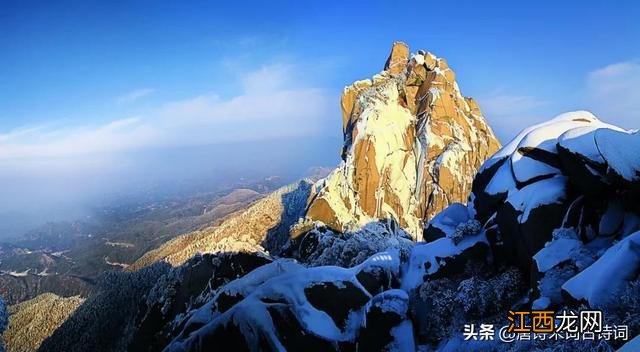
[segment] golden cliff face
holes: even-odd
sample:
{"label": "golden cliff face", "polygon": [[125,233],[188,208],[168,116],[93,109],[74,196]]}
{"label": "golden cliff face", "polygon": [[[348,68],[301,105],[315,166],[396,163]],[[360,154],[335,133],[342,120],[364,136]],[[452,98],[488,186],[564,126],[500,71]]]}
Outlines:
{"label": "golden cliff face", "polygon": [[384,71],[367,80],[358,81],[345,88],[341,100],[344,140],[342,165],[317,184],[310,198],[305,220],[292,230],[294,237],[315,222],[321,222],[338,231],[348,231],[378,219],[393,218],[417,239],[421,238],[423,224],[451,203],[465,201],[470,193],[472,180],[482,162],[499,149],[500,145],[484,118],[476,102],[462,96],[455,80],[455,74],[444,60],[422,50],[411,56],[407,44],[396,42],[386,63]]}

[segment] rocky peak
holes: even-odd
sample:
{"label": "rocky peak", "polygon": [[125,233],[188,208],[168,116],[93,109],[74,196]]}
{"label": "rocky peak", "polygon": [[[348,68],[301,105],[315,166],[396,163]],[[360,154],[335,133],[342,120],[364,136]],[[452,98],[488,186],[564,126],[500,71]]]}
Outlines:
{"label": "rocky peak", "polygon": [[369,79],[358,81],[344,88],[341,100],[344,144],[342,154],[343,164],[317,184],[310,199],[305,219],[293,229],[293,237],[320,222],[338,231],[348,231],[379,219],[393,218],[416,239],[421,238],[424,223],[452,202],[465,201],[469,194],[473,178],[483,161],[499,149],[500,145],[484,118],[476,102],[471,98],[463,97],[455,80],[455,74],[445,60],[422,50],[412,55],[405,43],[395,42],[383,71]]}
{"label": "rocky peak", "polygon": [[393,74],[398,74],[402,72],[405,68],[408,62],[410,53],[409,48],[405,43],[401,42],[393,42],[392,49],[390,54],[385,64],[384,70],[389,72]]}

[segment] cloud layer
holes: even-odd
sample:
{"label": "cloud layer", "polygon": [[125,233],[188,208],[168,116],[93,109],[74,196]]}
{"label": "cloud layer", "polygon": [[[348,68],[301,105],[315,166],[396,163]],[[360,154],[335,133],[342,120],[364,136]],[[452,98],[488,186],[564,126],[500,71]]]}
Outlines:
{"label": "cloud layer", "polygon": [[[333,105],[338,105],[324,89],[293,85],[296,68],[290,65],[274,64],[246,74],[239,78],[242,88],[241,94],[228,98],[223,98],[214,92],[207,92],[191,98],[161,104],[142,116],[128,117],[111,121],[102,125],[79,125],[61,128],[52,128],[45,126],[27,127],[0,134],[0,158],[18,158],[64,156],[152,147],[170,147],[286,137],[297,137],[324,133],[329,130],[333,119],[337,120]],[[133,91],[117,99],[117,104],[130,104],[154,91],[146,88]]]}
{"label": "cloud layer", "polygon": [[148,88],[141,88],[132,91],[117,98],[116,101],[119,105],[124,105],[130,103],[132,103],[144,97],[149,95],[154,92],[154,89]]}
{"label": "cloud layer", "polygon": [[546,116],[539,111],[549,104],[548,102],[533,96],[507,94],[501,90],[497,90],[488,95],[478,99],[480,106],[490,125],[494,130],[498,137],[502,142],[506,142],[520,131],[529,126],[535,123],[540,122],[546,118],[551,118],[551,116]]}
{"label": "cloud layer", "polygon": [[508,141],[520,131],[528,126],[545,121],[563,112],[574,110],[583,109],[591,111],[603,121],[629,129],[640,129],[640,61],[632,60],[608,65],[590,72],[585,75],[584,85],[572,90],[575,94],[567,93],[561,96],[551,95],[544,91],[540,92],[540,97],[496,90],[487,95],[479,97],[479,104],[490,124],[502,142]]}
{"label": "cloud layer", "polygon": [[620,125],[626,128],[640,128],[640,61],[628,61],[619,63],[612,64],[589,73],[586,83],[586,97],[588,107],[594,111],[598,116],[611,123]]}

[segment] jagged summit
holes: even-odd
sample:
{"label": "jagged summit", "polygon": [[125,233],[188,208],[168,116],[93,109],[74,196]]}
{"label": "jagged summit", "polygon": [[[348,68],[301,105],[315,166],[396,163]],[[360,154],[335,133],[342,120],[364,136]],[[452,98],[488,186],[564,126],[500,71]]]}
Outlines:
{"label": "jagged summit", "polygon": [[467,200],[473,178],[483,161],[501,147],[493,132],[486,122],[476,102],[471,98],[463,97],[455,79],[455,74],[445,60],[423,50],[411,55],[408,46],[401,42],[395,42],[383,71],[372,78],[358,81],[344,88],[341,100],[344,144],[342,155],[343,163],[316,187],[309,204],[305,220],[293,232],[294,236],[321,222],[335,230],[343,232],[359,228],[374,220],[388,218],[394,219],[416,239],[421,239],[423,224],[451,203]]}
{"label": "jagged summit", "polygon": [[[498,142],[473,99],[463,97],[455,81],[455,75],[444,60],[424,51],[411,55],[405,43],[395,42],[383,71],[370,79],[358,81],[344,89],[342,100],[344,140],[343,163],[326,177],[314,184],[293,185],[259,201],[251,207],[228,218],[222,224],[180,236],[141,257],[130,269],[134,270],[164,258],[174,265],[180,265],[197,252],[209,253],[230,250],[279,254],[291,236],[299,237],[325,225],[337,233],[368,231],[366,225],[381,219],[393,219],[416,240],[422,239],[423,225],[442,209],[455,202],[464,202],[469,195],[473,178],[481,164],[500,147]],[[399,233],[394,230],[385,233]]]}

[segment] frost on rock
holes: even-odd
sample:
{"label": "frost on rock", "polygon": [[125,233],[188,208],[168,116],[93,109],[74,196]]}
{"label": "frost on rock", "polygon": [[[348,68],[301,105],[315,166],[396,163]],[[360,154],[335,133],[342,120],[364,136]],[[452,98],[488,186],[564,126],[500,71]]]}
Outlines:
{"label": "frost on rock", "polygon": [[[492,246],[496,255],[518,263],[523,268],[529,267],[532,259],[552,238],[552,231],[559,228],[573,228],[577,234],[576,241],[586,243],[599,236],[620,236],[625,226],[625,213],[637,214],[640,209],[631,199],[640,195],[631,172],[640,150],[635,143],[635,134],[600,121],[591,113],[584,111],[564,113],[549,121],[526,129],[484,163],[474,181],[470,207],[476,220],[480,221],[491,232]],[[568,254],[562,252],[571,244],[575,247],[577,242],[557,241],[549,248],[537,254],[538,268],[549,268]],[[610,150],[625,149],[616,158],[605,152],[600,143]],[[627,225],[633,230],[636,225],[626,220]],[[624,170],[615,164],[630,165]]]}
{"label": "frost on rock", "polygon": [[424,240],[430,242],[443,237],[450,237],[458,228],[460,224],[468,222],[471,216],[469,210],[466,205],[459,203],[453,203],[435,216],[427,225],[424,232]]}
{"label": "frost on rock", "polygon": [[260,267],[271,262],[271,258],[258,254],[234,253],[211,254],[197,255],[178,267],[172,269],[167,273],[158,278],[156,282],[146,295],[146,299],[138,314],[138,329],[131,346],[135,350],[157,349],[165,344],[167,336],[173,329],[174,319],[179,320],[181,316],[196,306],[204,304],[205,297],[209,296],[219,287],[247,274]]}
{"label": "frost on rock", "polygon": [[463,238],[457,245],[452,238],[442,238],[432,242],[424,244],[418,244],[413,247],[403,275],[402,288],[408,291],[417,287],[428,277],[440,277],[462,271],[466,263],[474,259],[479,259],[480,262],[485,261],[488,253],[488,243],[484,232],[483,232]]}
{"label": "frost on rock", "polygon": [[457,225],[454,232],[447,236],[452,240],[455,245],[459,244],[465,236],[478,234],[482,229],[480,222],[474,219],[470,219]]}
{"label": "frost on rock", "polygon": [[343,233],[337,233],[325,226],[319,225],[315,227],[310,231],[298,237],[290,243],[286,254],[310,266],[331,265],[336,265],[344,267],[351,267],[361,263],[376,253],[392,249],[399,250],[401,258],[407,258],[413,244],[411,236],[405,231],[392,219],[369,223],[359,230]]}
{"label": "frost on rock", "polygon": [[618,296],[628,285],[630,281],[637,279],[640,272],[640,231],[623,239],[619,242],[609,248],[597,261],[562,285],[562,289],[568,293],[577,300],[582,300],[588,302],[591,307],[603,308],[607,307],[616,302]]}
{"label": "frost on rock", "polygon": [[202,315],[210,317],[210,306],[204,306],[194,313],[165,350],[170,351],[204,351],[212,343],[221,348],[260,350],[298,350],[306,348],[317,348],[336,349],[338,344],[344,346],[355,343],[363,326],[372,328],[373,321],[367,326],[365,315],[372,312],[372,307],[380,307],[380,314],[391,314],[388,322],[394,326],[394,317],[404,319],[402,301],[407,297],[399,293],[383,295],[372,301],[374,296],[399,286],[400,260],[397,252],[383,252],[373,256],[360,265],[347,269],[333,266],[317,267],[283,273],[267,280],[246,297],[221,314],[211,319],[202,319]]}
{"label": "frost on rock", "polygon": [[[517,268],[504,268],[499,271],[485,270],[480,273],[472,274],[471,270],[461,275],[426,280],[414,290],[410,291],[410,315],[415,328],[417,343],[432,345],[463,331],[463,325],[476,322],[489,323],[493,322],[497,313],[500,319],[504,319],[503,312],[510,308],[521,295],[524,289],[522,276]],[[440,350],[440,346],[434,350]]]}
{"label": "frost on rock", "polygon": [[380,219],[394,219],[415,239],[421,239],[424,224],[451,203],[464,201],[470,193],[473,177],[483,161],[500,147],[498,142],[473,99],[463,97],[455,80],[455,74],[443,59],[422,51],[410,56],[406,44],[395,43],[384,71],[371,80],[359,81],[345,88],[342,97],[344,143],[342,156],[343,164],[318,184],[311,196],[306,217],[312,221],[319,221],[338,232],[346,232]]}
{"label": "frost on rock", "polygon": [[609,168],[617,175],[627,181],[632,182],[637,186],[640,181],[640,153],[637,152],[640,150],[640,134],[638,131],[632,132],[609,129],[603,129],[596,132],[595,137],[596,143],[601,154],[606,161]]}
{"label": "frost on rock", "polygon": [[582,246],[582,242],[578,239],[564,238],[559,238],[550,242],[533,257],[537,265],[538,271],[545,272],[557,265],[567,260],[571,259],[572,252]]}
{"label": "frost on rock", "polygon": [[181,265],[198,253],[242,252],[247,253],[265,253],[277,254],[282,245],[290,238],[289,229],[304,213],[312,185],[308,180],[303,181],[283,187],[256,202],[244,210],[227,218],[218,225],[214,225],[179,236],[148,252],[127,269],[133,271],[155,262],[163,260],[175,266]]}
{"label": "frost on rock", "polygon": [[637,202],[640,197],[638,166],[640,151],[637,132],[627,131],[600,121],[591,112],[577,111],[560,115],[552,120],[526,129],[485,162],[475,178],[468,208],[472,217],[482,223],[494,258],[497,262],[517,265],[530,277],[532,284],[530,301],[534,307],[549,309],[585,304],[593,308],[609,308],[618,296],[637,280],[640,267],[637,232],[640,228],[640,207]]}

